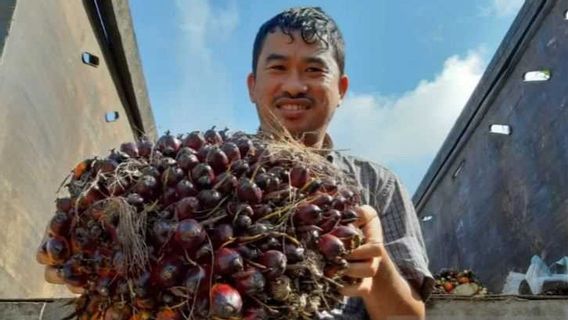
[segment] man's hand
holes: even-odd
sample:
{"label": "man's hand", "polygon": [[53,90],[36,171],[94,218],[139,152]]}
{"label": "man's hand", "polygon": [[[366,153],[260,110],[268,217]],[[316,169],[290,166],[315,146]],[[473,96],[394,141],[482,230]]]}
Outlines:
{"label": "man's hand", "polygon": [[346,275],[360,280],[357,284],[347,285],[342,288],[341,293],[347,296],[366,296],[370,295],[373,284],[373,279],[379,270],[380,265],[384,252],[382,227],[377,212],[371,207],[367,205],[356,208],[359,218],[355,225],[362,229],[365,239],[365,243],[359,247],[353,250],[347,258],[349,262],[349,266],[346,271]]}

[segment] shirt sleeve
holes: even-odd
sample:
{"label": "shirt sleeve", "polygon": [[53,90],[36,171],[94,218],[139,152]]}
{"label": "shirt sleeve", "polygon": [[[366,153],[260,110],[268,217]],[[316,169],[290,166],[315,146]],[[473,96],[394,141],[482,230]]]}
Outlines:
{"label": "shirt sleeve", "polygon": [[379,213],[383,229],[385,248],[401,274],[421,296],[424,301],[428,299],[433,289],[435,282],[428,268],[428,259],[420,225],[414,206],[408,193],[396,175],[384,168],[378,168],[377,172],[378,176],[376,189],[377,193],[369,197],[370,203]]}

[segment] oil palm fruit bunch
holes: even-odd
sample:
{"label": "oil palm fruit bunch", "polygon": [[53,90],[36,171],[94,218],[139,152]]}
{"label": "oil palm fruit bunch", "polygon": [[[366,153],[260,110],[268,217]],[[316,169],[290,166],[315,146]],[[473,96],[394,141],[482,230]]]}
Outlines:
{"label": "oil palm fruit bunch", "polygon": [[332,309],[343,300],[337,289],[348,280],[341,272],[347,267],[346,255],[364,242],[361,231],[354,224],[358,218],[355,208],[361,200],[352,180],[319,155],[291,139],[260,134],[256,135],[218,131],[214,127],[204,132],[195,131],[178,137],[167,133],[154,142],[147,139],[123,144],[104,158],[91,158],[79,163],[65,182],[68,194],[56,200],[56,211],[48,226],[48,235],[40,246],[37,258],[43,264],[54,266],[67,284],[85,289],[77,300],[75,318],[84,319],[310,319],[320,312]]}

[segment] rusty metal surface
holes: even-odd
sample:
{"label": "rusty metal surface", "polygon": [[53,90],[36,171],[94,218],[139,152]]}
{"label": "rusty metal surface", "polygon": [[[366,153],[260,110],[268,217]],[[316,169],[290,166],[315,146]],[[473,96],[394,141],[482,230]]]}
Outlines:
{"label": "rusty metal surface", "polygon": [[[78,161],[94,155],[105,154],[122,141],[133,139],[133,133],[123,103],[124,99],[113,79],[114,68],[108,62],[89,20],[83,1],[18,1],[14,12],[10,35],[6,41],[0,67],[0,161],[0,298],[29,298],[70,296],[68,292],[60,286],[48,285],[43,279],[43,269],[34,261],[35,250],[42,236],[47,222],[54,212],[55,193],[60,183]],[[81,60],[81,54],[86,51],[96,55],[100,58],[100,65],[95,67],[84,64]],[[105,122],[105,112],[119,112],[119,119],[114,122]]]}
{"label": "rusty metal surface", "polygon": [[[422,223],[433,272],[443,267],[472,268],[491,291],[499,292],[509,271],[526,272],[532,255],[538,254],[550,264],[568,253],[568,192],[568,100],[568,22],[565,18],[568,0],[528,1],[527,2],[462,114],[414,198],[420,217],[432,216],[432,220]],[[552,77],[547,81],[537,82],[523,82],[523,76],[527,71],[550,69]],[[510,125],[512,135],[493,134],[488,131],[492,124]],[[462,168],[454,178],[456,170],[463,163]]]}

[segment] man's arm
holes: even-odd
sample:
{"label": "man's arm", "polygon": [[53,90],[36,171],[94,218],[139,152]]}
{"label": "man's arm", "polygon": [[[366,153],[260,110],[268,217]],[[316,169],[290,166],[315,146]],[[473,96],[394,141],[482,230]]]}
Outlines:
{"label": "man's arm", "polygon": [[342,293],[348,296],[358,296],[362,297],[370,319],[395,319],[394,317],[399,316],[405,319],[425,319],[425,306],[420,297],[402,276],[389,256],[383,244],[383,236],[380,221],[377,213],[371,206],[364,206],[359,209],[360,225],[367,239],[365,244],[354,250],[350,256],[350,264],[347,274],[353,277],[362,279],[359,284],[344,287]]}

